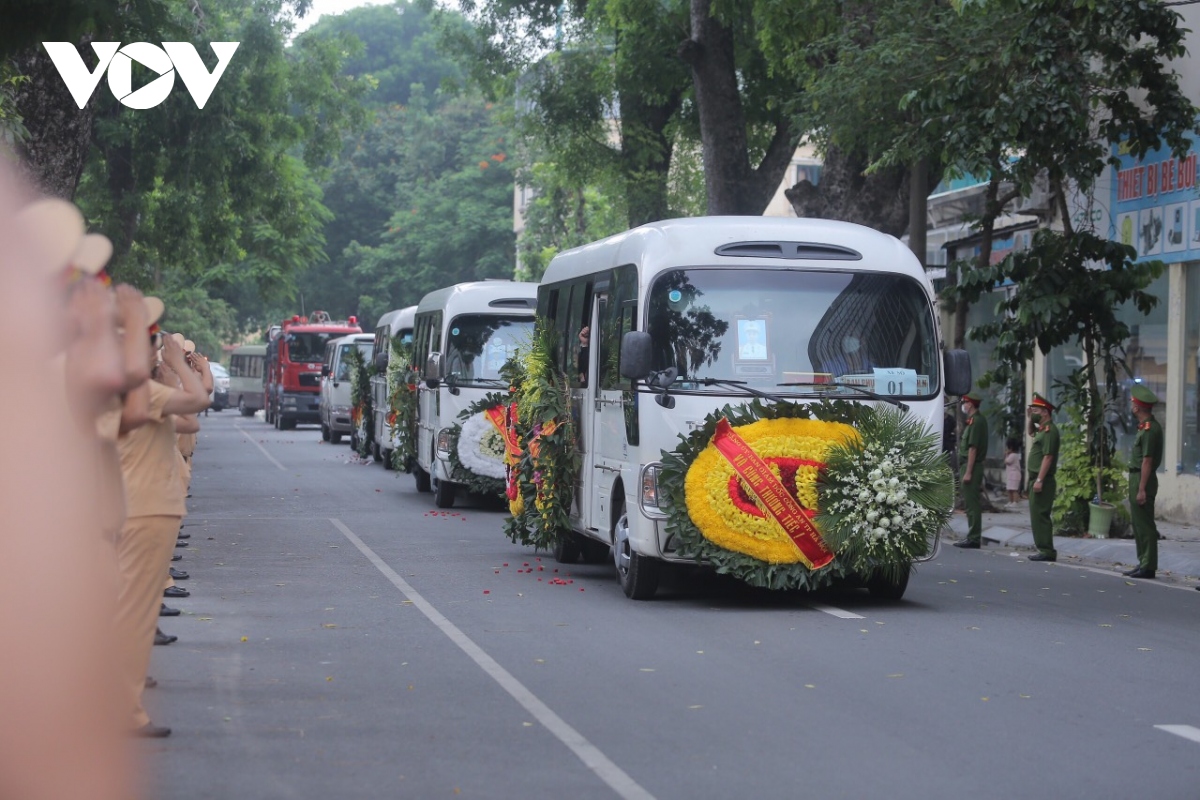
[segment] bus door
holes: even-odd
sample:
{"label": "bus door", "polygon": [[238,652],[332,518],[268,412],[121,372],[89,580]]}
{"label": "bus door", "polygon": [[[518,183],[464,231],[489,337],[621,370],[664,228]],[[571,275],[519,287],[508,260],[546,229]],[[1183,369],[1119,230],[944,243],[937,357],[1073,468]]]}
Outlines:
{"label": "bus door", "polygon": [[[592,318],[590,373],[588,379],[591,429],[588,434],[594,446],[583,466],[591,482],[588,494],[590,527],[606,539],[611,530],[614,504],[624,497],[613,497],[613,488],[621,474],[622,465],[629,459],[625,412],[628,395],[617,370],[617,359],[622,328],[622,310],[612,292],[603,282],[597,285]],[[627,321],[631,326],[633,308],[630,302]]]}

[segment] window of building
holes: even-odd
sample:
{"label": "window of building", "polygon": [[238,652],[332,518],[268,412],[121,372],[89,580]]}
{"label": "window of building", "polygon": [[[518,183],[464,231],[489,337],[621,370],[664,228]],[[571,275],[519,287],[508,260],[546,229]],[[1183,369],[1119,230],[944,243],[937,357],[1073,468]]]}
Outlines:
{"label": "window of building", "polygon": [[[1130,336],[1126,346],[1126,361],[1130,374],[1119,374],[1120,388],[1114,420],[1116,429],[1116,445],[1119,451],[1127,456],[1136,435],[1136,420],[1132,415],[1130,390],[1136,381],[1144,384],[1164,402],[1154,408],[1156,417],[1165,424],[1165,401],[1167,397],[1167,339],[1169,284],[1167,272],[1162,275],[1146,289],[1148,293],[1158,298],[1158,303],[1149,315],[1144,316],[1131,304],[1123,305],[1117,312],[1118,318],[1129,326]],[[1164,430],[1167,437],[1174,435],[1170,430]],[[1196,459],[1192,459],[1194,469]]]}

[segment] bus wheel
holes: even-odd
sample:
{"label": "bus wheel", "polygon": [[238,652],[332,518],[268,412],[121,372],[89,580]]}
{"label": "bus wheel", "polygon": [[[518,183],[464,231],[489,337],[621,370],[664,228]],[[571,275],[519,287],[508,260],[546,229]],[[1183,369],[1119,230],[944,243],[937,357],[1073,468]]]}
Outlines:
{"label": "bus wheel", "polygon": [[874,574],[867,582],[867,589],[872,597],[881,600],[898,601],[902,599],[907,587],[911,570],[906,564],[899,581],[893,580],[879,573]]}
{"label": "bus wheel", "polygon": [[297,422],[294,418],[286,417],[279,415],[278,420],[279,430],[292,430],[296,428]]}
{"label": "bus wheel", "polygon": [[324,442],[329,442],[331,438],[331,432],[327,425],[323,424],[321,426],[321,437]]}
{"label": "bus wheel", "polygon": [[370,449],[372,458],[375,463],[380,463],[383,459],[383,455],[378,442],[372,442]]}
{"label": "bus wheel", "polygon": [[418,466],[414,465],[412,471],[415,480],[416,488],[419,493],[427,493],[431,491],[431,482],[429,474]]}
{"label": "bus wheel", "polygon": [[379,448],[378,452],[382,461],[384,469],[389,471],[395,469],[392,460],[392,451]]}
{"label": "bus wheel", "polygon": [[253,416],[253,411],[247,408],[244,397],[239,397],[238,407],[239,413],[244,417],[248,417]]}
{"label": "bus wheel", "polygon": [[342,439],[343,434],[339,432],[335,432],[331,430],[330,433],[330,442],[333,444],[340,444]]}
{"label": "bus wheel", "polygon": [[557,563],[566,564],[574,564],[579,560],[582,550],[581,543],[578,536],[573,531],[565,530],[560,530],[556,536],[553,548],[553,555]]}
{"label": "bus wheel", "polygon": [[457,486],[449,481],[443,480],[438,480],[433,483],[435,505],[439,508],[452,508],[455,502]]}
{"label": "bus wheel", "polygon": [[637,600],[647,600],[653,598],[658,586],[661,565],[658,560],[640,555],[632,549],[629,539],[629,529],[628,516],[622,503],[618,508],[618,517],[613,529],[613,555],[618,581],[627,597]]}

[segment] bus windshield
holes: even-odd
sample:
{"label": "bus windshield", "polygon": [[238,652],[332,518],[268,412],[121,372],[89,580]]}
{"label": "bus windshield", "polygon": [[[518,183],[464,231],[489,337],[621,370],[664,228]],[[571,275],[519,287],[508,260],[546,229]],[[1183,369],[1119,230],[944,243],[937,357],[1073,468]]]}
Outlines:
{"label": "bus windshield", "polygon": [[286,338],[288,346],[288,358],[293,362],[319,362],[324,359],[325,347],[329,340],[347,335],[343,332],[304,332],[300,333],[287,333]]}
{"label": "bus windshield", "polygon": [[[706,387],[702,379],[740,381],[781,394],[853,393],[853,386],[889,396],[926,397],[938,394],[938,350],[932,310],[923,288],[910,277],[888,273],[690,268],[667,271],[656,279],[650,293],[647,323],[655,348],[655,369],[676,368],[680,377],[673,389],[727,391],[718,386]],[[823,390],[819,386],[836,384],[846,388]]]}
{"label": "bus windshield", "polygon": [[500,370],[520,345],[527,344],[532,338],[534,322],[532,317],[469,314],[455,317],[449,326],[446,353],[446,373],[448,380],[459,384],[476,382],[497,383],[501,381]]}
{"label": "bus windshield", "polygon": [[338,370],[334,380],[339,381],[350,381],[352,372],[352,364],[348,353],[356,346],[362,354],[364,362],[370,364],[373,354],[374,344],[368,340],[357,344],[345,344],[341,346],[338,362]]}

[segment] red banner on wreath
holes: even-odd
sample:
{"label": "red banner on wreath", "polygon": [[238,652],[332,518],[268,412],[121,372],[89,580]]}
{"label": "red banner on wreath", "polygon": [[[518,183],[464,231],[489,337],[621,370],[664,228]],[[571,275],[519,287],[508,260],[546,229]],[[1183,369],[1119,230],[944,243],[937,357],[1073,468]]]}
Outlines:
{"label": "red banner on wreath", "polygon": [[515,429],[516,404],[514,402],[511,409],[511,413],[514,418],[514,424],[508,425],[508,418],[510,410],[506,405],[495,405],[484,412],[485,417],[495,428],[504,442],[507,453],[515,460],[521,455],[521,451]]}
{"label": "red banner on wreath", "polygon": [[728,461],[756,498],[767,515],[786,532],[812,569],[819,569],[829,563],[835,557],[825,544],[818,530],[804,513],[802,508],[763,459],[735,432],[724,416],[718,423],[712,442],[717,451]]}

